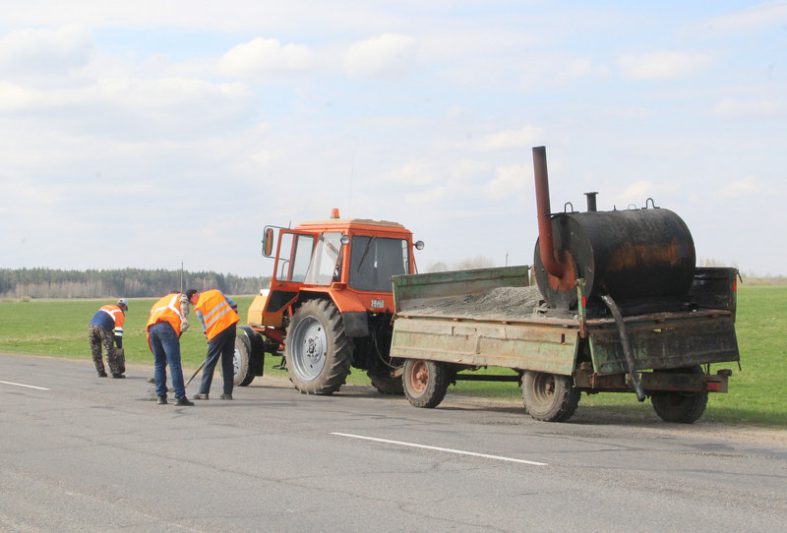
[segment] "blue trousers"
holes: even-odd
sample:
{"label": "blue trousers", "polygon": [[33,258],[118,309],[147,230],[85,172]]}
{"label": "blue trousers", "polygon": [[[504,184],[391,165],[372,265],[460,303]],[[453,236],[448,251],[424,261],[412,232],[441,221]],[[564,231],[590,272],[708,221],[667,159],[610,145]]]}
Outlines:
{"label": "blue trousers", "polygon": [[234,371],[234,348],[236,336],[236,327],[234,324],[214,337],[208,344],[208,351],[200,388],[200,393],[207,394],[210,389],[213,377],[214,370],[219,358],[221,359],[223,378],[223,390],[224,394],[232,394],[233,389]]}
{"label": "blue trousers", "polygon": [[156,393],[158,397],[165,396],[167,392],[166,383],[166,365],[169,364],[172,376],[172,383],[176,400],[186,396],[182,371],[179,337],[170,325],[165,322],[159,322],[149,328],[150,342],[154,357],[154,375],[156,383]]}

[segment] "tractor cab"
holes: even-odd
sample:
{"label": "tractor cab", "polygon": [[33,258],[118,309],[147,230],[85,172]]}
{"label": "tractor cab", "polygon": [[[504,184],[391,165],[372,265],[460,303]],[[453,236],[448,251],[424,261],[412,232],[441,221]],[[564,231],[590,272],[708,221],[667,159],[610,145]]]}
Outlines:
{"label": "tractor cab", "polygon": [[[248,312],[248,327],[264,339],[265,351],[279,354],[294,343],[289,332],[294,318],[303,309],[314,315],[317,305],[325,316],[313,318],[320,325],[302,330],[306,336],[297,341],[325,356],[337,331],[326,331],[330,324],[338,325],[342,336],[348,339],[349,365],[370,371],[370,375],[386,373],[393,311],[392,276],[416,273],[413,249],[423,249],[423,242],[412,243],[412,232],[399,223],[365,219],[342,219],[335,208],[330,219],[306,222],[294,228],[266,226],[263,233],[262,254],[274,260],[271,284],[254,299]],[[294,346],[295,352],[286,362],[295,387],[305,392],[324,394],[337,390],[341,383],[326,386],[309,384],[321,372],[304,360],[303,346]]]}

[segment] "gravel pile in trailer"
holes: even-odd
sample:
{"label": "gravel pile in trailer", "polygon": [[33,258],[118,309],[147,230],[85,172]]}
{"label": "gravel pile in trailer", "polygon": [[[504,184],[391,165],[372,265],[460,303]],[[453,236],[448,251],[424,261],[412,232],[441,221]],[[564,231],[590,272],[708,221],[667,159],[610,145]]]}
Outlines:
{"label": "gravel pile in trailer", "polygon": [[409,316],[430,316],[452,318],[489,319],[494,318],[502,320],[511,319],[523,319],[530,318],[543,302],[543,298],[537,286],[527,286],[525,287],[500,287],[481,293],[447,297],[409,300],[403,303],[398,315]]}

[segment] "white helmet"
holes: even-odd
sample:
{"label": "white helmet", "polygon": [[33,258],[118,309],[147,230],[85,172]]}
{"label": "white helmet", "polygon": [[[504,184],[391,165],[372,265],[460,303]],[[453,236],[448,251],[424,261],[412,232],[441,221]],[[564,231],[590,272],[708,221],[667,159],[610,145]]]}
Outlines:
{"label": "white helmet", "polygon": [[118,298],[117,305],[119,306],[128,309],[128,300],[125,298],[120,298],[119,300]]}

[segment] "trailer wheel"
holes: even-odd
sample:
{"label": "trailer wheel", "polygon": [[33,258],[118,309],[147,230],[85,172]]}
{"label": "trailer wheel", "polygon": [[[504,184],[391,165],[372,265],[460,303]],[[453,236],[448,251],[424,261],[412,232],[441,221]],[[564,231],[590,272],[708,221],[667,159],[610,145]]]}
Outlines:
{"label": "trailer wheel", "polygon": [[[708,392],[696,393],[661,392],[652,394],[651,401],[656,414],[665,422],[691,424],[700,418],[706,409],[708,398]],[[704,373],[701,367],[699,365],[689,368],[669,370],[663,372],[678,373],[700,374]]]}
{"label": "trailer wheel", "polygon": [[409,402],[415,407],[432,408],[440,404],[444,398],[451,379],[451,373],[446,365],[437,362],[424,360],[409,359],[405,361],[402,380],[404,392]]}
{"label": "trailer wheel", "polygon": [[[265,357],[260,353],[255,353],[253,346],[253,342],[248,333],[245,327],[237,328],[237,333],[235,341],[233,358],[234,376],[233,382],[235,386],[247,386],[254,380],[255,376],[253,369],[252,357]],[[257,335],[253,331],[251,335]],[[222,365],[217,365],[220,369]]]}
{"label": "trailer wheel", "polygon": [[525,407],[531,417],[537,420],[551,422],[560,422],[568,420],[574,413],[578,405],[581,392],[573,387],[571,377],[531,371],[526,371],[522,380],[522,394]]}
{"label": "trailer wheel", "polygon": [[310,300],[301,305],[295,313],[287,330],[285,342],[285,356],[289,377],[296,389],[305,394],[330,395],[341,387],[350,371],[352,352],[352,342],[346,335],[341,315],[333,304],[326,300]]}
{"label": "trailer wheel", "polygon": [[391,395],[404,395],[403,379],[401,377],[397,378],[393,378],[388,374],[380,374],[368,373],[371,383],[375,389],[382,394]]}

